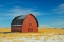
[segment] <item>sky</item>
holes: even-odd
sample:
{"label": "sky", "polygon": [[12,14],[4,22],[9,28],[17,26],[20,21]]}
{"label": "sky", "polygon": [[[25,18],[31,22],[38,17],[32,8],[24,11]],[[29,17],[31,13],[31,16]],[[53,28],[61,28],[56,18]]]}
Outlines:
{"label": "sky", "polygon": [[31,13],[31,14],[35,15],[36,19],[37,18],[39,25],[40,29],[41,27],[50,28],[64,28],[64,0],[0,0],[0,28],[5,28],[3,27],[8,28],[12,27],[11,26],[12,21],[14,18],[15,17],[21,15],[26,15]]}

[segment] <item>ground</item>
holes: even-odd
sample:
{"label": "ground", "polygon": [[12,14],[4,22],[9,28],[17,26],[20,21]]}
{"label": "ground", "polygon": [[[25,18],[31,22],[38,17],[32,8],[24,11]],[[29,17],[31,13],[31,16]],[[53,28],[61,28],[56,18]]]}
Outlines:
{"label": "ground", "polygon": [[64,29],[59,29],[61,28],[58,29],[54,28],[56,29],[52,28],[54,29],[46,28],[39,28],[37,33],[18,33],[20,32],[13,33],[9,33],[11,32],[11,28],[1,28],[0,31],[0,42],[64,42]]}

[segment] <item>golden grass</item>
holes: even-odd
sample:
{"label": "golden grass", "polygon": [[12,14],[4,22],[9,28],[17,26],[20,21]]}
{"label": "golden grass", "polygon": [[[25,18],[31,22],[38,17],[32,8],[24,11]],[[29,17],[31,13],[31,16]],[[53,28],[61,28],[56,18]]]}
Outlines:
{"label": "golden grass", "polygon": [[[50,29],[46,28],[38,28],[38,32],[36,33],[56,33],[63,34],[64,33],[64,29],[53,29],[55,28],[52,29],[48,28]],[[0,28],[0,32],[11,32],[11,28]]]}
{"label": "golden grass", "polygon": [[11,32],[11,29],[9,28],[0,28],[0,32]]}
{"label": "golden grass", "polygon": [[39,28],[38,32],[43,33],[53,33],[64,34],[64,29],[59,29],[61,28],[57,29],[52,28],[54,29],[50,28],[51,29],[45,28]]}
{"label": "golden grass", "polygon": [[[0,33],[0,42],[36,42],[34,41],[39,42],[42,42],[40,41],[46,42],[52,42],[52,41],[56,42],[56,40],[61,41],[59,42],[63,42],[64,37],[63,33],[64,35],[64,29],[53,29],[43,28],[39,28],[37,33],[17,33],[19,32],[15,33],[8,33],[4,34],[3,32],[7,32],[11,32],[11,28],[0,28],[0,32],[1,32],[3,33]],[[60,34],[60,35],[59,36],[59,34]],[[38,40],[39,41],[37,41],[37,40]],[[48,41],[48,40],[49,40],[50,41]]]}

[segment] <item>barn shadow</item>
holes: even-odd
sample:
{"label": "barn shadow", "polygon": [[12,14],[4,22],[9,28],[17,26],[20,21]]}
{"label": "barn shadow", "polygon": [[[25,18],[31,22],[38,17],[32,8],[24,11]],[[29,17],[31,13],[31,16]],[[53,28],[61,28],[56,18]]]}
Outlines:
{"label": "barn shadow", "polygon": [[[9,34],[16,33],[18,32],[0,32],[0,33],[5,34]],[[19,32],[17,33],[21,33],[23,32]]]}

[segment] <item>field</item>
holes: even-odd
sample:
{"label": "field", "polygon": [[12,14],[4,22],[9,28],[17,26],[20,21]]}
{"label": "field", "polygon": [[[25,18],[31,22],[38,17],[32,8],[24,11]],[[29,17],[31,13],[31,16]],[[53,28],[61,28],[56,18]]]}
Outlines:
{"label": "field", "polygon": [[60,29],[60,28],[58,29],[54,28],[56,29],[44,28],[39,28],[37,33],[18,33],[20,32],[15,33],[11,33],[11,29],[9,28],[1,28],[0,31],[0,42],[64,42],[64,29]]}

